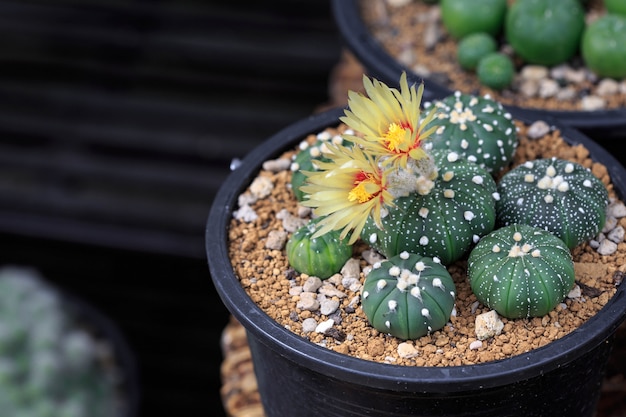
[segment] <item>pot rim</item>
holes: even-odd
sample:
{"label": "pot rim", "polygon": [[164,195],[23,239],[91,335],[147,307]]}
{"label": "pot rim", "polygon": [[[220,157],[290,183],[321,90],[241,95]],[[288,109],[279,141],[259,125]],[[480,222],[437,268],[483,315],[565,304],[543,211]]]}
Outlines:
{"label": "pot rim", "polygon": [[[332,0],[332,10],[336,25],[345,43],[349,48],[368,70],[369,74],[382,81],[397,80],[402,72],[406,72],[409,83],[424,81],[426,88],[424,94],[424,100],[441,99],[455,92],[439,83],[427,77],[420,77],[409,68],[401,64],[387,52],[377,40],[372,36],[359,12],[358,0]],[[626,108],[610,109],[591,111],[552,110],[505,105],[503,106],[512,111],[522,111],[535,118],[542,118],[547,114],[561,121],[568,126],[581,129],[603,129],[626,128]]]}
{"label": "pot rim", "polygon": [[[221,299],[230,312],[244,327],[249,335],[298,366],[303,366],[325,375],[329,375],[348,382],[382,389],[449,393],[501,386],[538,376],[563,366],[595,348],[611,336],[626,317],[626,288],[622,285],[608,303],[595,315],[573,332],[543,347],[506,359],[481,364],[443,367],[413,367],[380,363],[341,354],[317,345],[282,327],[253,302],[240,284],[231,266],[228,255],[228,227],[239,196],[253,180],[264,161],[277,157],[311,133],[317,133],[327,127],[337,125],[345,108],[334,108],[301,120],[283,129],[259,145],[246,155],[239,167],[229,174],[216,196],[208,216],[205,233],[205,244],[210,275]],[[568,143],[584,145],[595,160],[601,161],[608,169],[613,184],[621,199],[626,198],[626,169],[609,153],[583,134],[554,120],[543,117],[551,126],[559,129]],[[511,112],[514,118],[528,123],[537,119],[518,112]]]}

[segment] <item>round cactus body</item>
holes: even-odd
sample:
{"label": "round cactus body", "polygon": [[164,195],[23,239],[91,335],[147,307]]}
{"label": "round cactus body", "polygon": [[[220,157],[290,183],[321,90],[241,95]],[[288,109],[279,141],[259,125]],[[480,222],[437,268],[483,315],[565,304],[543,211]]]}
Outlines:
{"label": "round cactus body", "polygon": [[480,302],[507,318],[518,318],[539,317],[548,313],[562,301],[573,287],[575,279],[574,266],[570,251],[562,240],[545,230],[532,226],[520,224],[514,224],[493,231],[482,239],[469,254],[467,272],[472,290]]}
{"label": "round cactus body", "polygon": [[605,224],[608,193],[602,182],[580,164],[556,158],[547,158],[527,162],[514,168],[503,176],[498,184],[499,199],[496,203],[498,224],[503,225],[521,223],[539,227],[552,233],[563,240],[570,249],[595,236]]}
{"label": "round cactus body", "polygon": [[327,279],[334,274],[339,272],[344,265],[352,255],[352,246],[348,244],[346,239],[340,239],[340,231],[331,231],[317,238],[311,238],[316,230],[316,226],[321,218],[317,218],[310,221],[307,225],[303,226],[293,233],[287,242],[286,247],[286,252],[289,264],[299,273],[303,273],[323,279]]}
{"label": "round cactus body", "polygon": [[329,160],[325,155],[326,150],[324,145],[330,141],[346,145],[344,144],[348,143],[339,136],[332,136],[324,132],[318,135],[317,139],[313,145],[309,145],[305,140],[300,145],[300,149],[293,159],[291,167],[292,174],[291,183],[293,193],[298,201],[303,201],[305,194],[299,189],[306,181],[307,177],[303,172],[318,170],[314,161],[323,161],[328,162]]}
{"label": "round cactus body", "polygon": [[372,220],[368,219],[360,237],[388,258],[405,251],[437,258],[445,265],[461,258],[480,237],[490,232],[495,225],[495,201],[496,185],[491,175],[484,169],[462,158],[456,152],[432,150],[439,173],[429,194],[414,193],[394,200],[395,206],[388,209],[386,214],[382,219],[382,228],[378,228]]}
{"label": "round cactus body", "polygon": [[419,338],[441,328],[448,322],[454,306],[456,288],[452,278],[444,266],[432,258],[404,252],[398,255],[375,265],[366,278],[362,292],[362,308],[372,326],[378,330],[404,340]]}
{"label": "round cactus body", "polygon": [[440,126],[430,137],[429,144],[435,149],[446,149],[454,151],[491,172],[496,172],[508,164],[512,159],[518,144],[517,130],[511,114],[498,102],[488,97],[481,97],[457,92],[433,104],[439,108],[438,116],[430,124]]}

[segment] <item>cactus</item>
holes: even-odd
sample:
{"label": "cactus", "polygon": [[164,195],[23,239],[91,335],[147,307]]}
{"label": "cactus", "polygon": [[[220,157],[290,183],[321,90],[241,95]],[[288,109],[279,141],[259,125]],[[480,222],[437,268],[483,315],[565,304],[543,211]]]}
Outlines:
{"label": "cactus", "polygon": [[301,227],[292,234],[286,245],[286,251],[289,263],[296,271],[323,279],[327,279],[334,274],[339,272],[345,263],[352,255],[352,246],[348,244],[345,239],[340,239],[340,233],[337,231],[331,231],[319,237],[314,238],[312,237],[316,230],[316,225],[323,218],[316,218],[309,221],[307,225]]}
{"label": "cactus", "polygon": [[480,302],[507,318],[525,318],[543,316],[557,306],[565,297],[574,285],[575,275],[571,254],[565,243],[554,235],[537,227],[521,224],[515,224],[495,230],[481,239],[469,254],[467,272],[472,290]]}
{"label": "cactus", "polygon": [[498,183],[498,191],[500,198],[496,204],[498,224],[505,225],[521,223],[539,227],[552,233],[563,240],[570,249],[596,235],[604,225],[608,200],[608,193],[602,182],[580,164],[556,158],[546,158],[527,162],[514,168],[503,176]]}
{"label": "cactus", "polygon": [[478,32],[485,32],[495,37],[499,35],[503,26],[507,9],[507,0],[475,0],[471,1],[463,0],[440,0],[442,22],[449,34],[456,39],[461,39],[470,34]]}
{"label": "cactus", "polygon": [[497,51],[497,43],[494,37],[484,32],[477,32],[468,35],[459,41],[456,54],[458,63],[463,69],[471,71],[475,70],[481,58],[490,53]]}
{"label": "cactus", "polygon": [[0,271],[0,408],[2,416],[52,417],[62,416],[83,417],[113,417],[119,415],[121,405],[116,371],[111,367],[109,355],[103,355],[102,343],[94,339],[66,306],[62,297],[35,272],[27,268],[5,267]]}
{"label": "cactus", "polygon": [[478,239],[492,230],[495,224],[495,200],[496,184],[490,174],[484,169],[462,158],[455,152],[433,150],[431,151],[439,170],[432,189],[425,195],[416,192],[395,201],[395,206],[388,209],[387,215],[382,218],[382,228],[377,227],[369,218],[361,234],[362,239],[387,257],[391,257],[405,251],[426,256],[439,258],[443,264],[447,265],[463,256]]}
{"label": "cactus", "polygon": [[626,77],[626,44],[626,2],[622,1],[622,6],[625,10],[624,15],[612,14],[608,14],[600,17],[588,26],[584,32],[581,43],[581,53],[586,65],[600,77],[608,77],[619,79]]}
{"label": "cactus", "polygon": [[517,0],[509,7],[505,22],[505,32],[507,40],[516,53],[529,64],[552,66],[565,62],[574,56],[578,51],[581,37],[585,27],[585,14],[584,9],[579,0]]}
{"label": "cactus", "polygon": [[441,100],[433,102],[439,109],[438,117],[432,121],[431,125],[439,126],[431,138],[429,145],[436,149],[447,149],[457,152],[472,162],[476,163],[491,173],[497,172],[511,161],[518,145],[517,130],[512,117],[503,107],[500,103],[488,97],[480,97],[457,92]]}
{"label": "cactus", "polygon": [[479,62],[476,69],[477,76],[481,84],[496,90],[501,90],[509,86],[513,81],[515,73],[515,67],[510,57],[502,53],[494,52],[483,57]]}
{"label": "cactus", "polygon": [[404,340],[419,338],[443,327],[448,321],[453,310],[456,290],[451,276],[443,265],[432,258],[403,252],[398,255],[375,265],[366,278],[362,292],[362,308],[372,326],[378,330]]}

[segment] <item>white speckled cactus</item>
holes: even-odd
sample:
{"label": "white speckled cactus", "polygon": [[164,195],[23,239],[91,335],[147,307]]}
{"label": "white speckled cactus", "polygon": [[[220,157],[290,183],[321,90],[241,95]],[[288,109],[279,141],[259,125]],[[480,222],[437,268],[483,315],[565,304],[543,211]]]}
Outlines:
{"label": "white speckled cactus", "polygon": [[574,285],[575,275],[571,254],[565,243],[551,233],[536,227],[522,224],[515,224],[495,230],[483,238],[470,253],[468,260],[468,275],[472,290],[480,302],[508,318],[525,318],[545,315],[564,299]]}
{"label": "white speckled cactus", "polygon": [[518,144],[517,129],[510,113],[506,111],[500,103],[488,97],[480,97],[458,92],[432,104],[439,109],[437,118],[430,123],[438,127],[431,136],[429,145],[436,149],[448,149],[454,151],[491,172],[497,172],[511,161]]}
{"label": "white speckled cactus", "polygon": [[551,232],[563,240],[570,249],[595,236],[604,225],[608,200],[608,193],[602,182],[587,169],[579,164],[556,158],[548,158],[527,162],[506,173],[497,184],[500,198],[496,204],[499,224],[506,225],[521,223],[536,226]]}
{"label": "white speckled cactus", "polygon": [[496,219],[495,204],[496,183],[488,172],[474,163],[470,163],[455,152],[448,152],[441,150],[432,151],[438,171],[433,187],[426,193],[413,193],[395,200],[395,207],[390,207],[382,218],[382,227],[378,227],[370,218],[366,224],[361,234],[362,239],[386,256],[391,257],[404,251],[439,258],[443,264],[447,265],[463,256],[480,237],[488,233],[494,228]]}
{"label": "white speckled cactus", "polygon": [[432,258],[403,252],[398,255],[375,265],[371,272],[367,275],[362,292],[362,307],[371,325],[378,330],[401,339],[415,339],[440,329],[448,322],[454,307],[456,289],[452,278],[444,266]]}

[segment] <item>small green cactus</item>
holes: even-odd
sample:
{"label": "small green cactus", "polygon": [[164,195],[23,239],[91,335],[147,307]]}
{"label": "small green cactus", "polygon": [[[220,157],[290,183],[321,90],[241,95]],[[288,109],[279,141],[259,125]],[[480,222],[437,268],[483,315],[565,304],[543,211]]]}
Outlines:
{"label": "small green cactus", "polygon": [[55,417],[117,417],[123,408],[117,380],[119,376],[114,368],[109,355],[104,354],[102,342],[95,339],[84,326],[83,319],[64,304],[64,299],[32,269],[19,267],[4,267],[0,272],[0,408],[2,416]]}
{"label": "small green cactus", "polygon": [[549,66],[557,65],[570,59],[578,52],[580,41],[585,25],[585,14],[584,9],[579,0],[516,0],[508,9],[505,22],[505,32],[507,40],[516,53],[528,63]]}
{"label": "small green cactus", "polygon": [[476,69],[476,73],[479,80],[482,85],[489,87],[495,90],[501,90],[511,85],[513,81],[515,73],[515,67],[510,57],[502,53],[494,52],[483,57],[479,62]]}
{"label": "small green cactus", "polygon": [[428,144],[435,149],[448,149],[458,153],[470,161],[479,165],[491,173],[497,172],[511,161],[518,145],[517,128],[510,113],[498,102],[488,97],[481,97],[457,92],[433,104],[439,108],[438,117],[430,123],[438,127]]}
{"label": "small green cactus", "polygon": [[521,223],[539,227],[552,233],[563,240],[570,249],[595,236],[604,225],[608,200],[608,194],[604,184],[587,169],[577,163],[555,158],[546,158],[527,162],[514,168],[503,176],[498,183],[499,199],[496,204],[498,223],[505,226],[517,223]]}
{"label": "small green cactus", "polygon": [[[608,14],[599,18],[588,26],[583,34],[581,45],[581,53],[586,65],[600,77],[609,77],[617,79],[621,79],[626,77],[626,38],[626,12],[624,15],[612,14]],[[623,8],[626,9],[626,1],[622,1]]]}
{"label": "small green cactus", "polygon": [[293,193],[298,201],[303,201],[305,194],[299,189],[306,181],[306,176],[303,172],[310,171],[314,171],[317,169],[315,161],[326,161],[330,160],[324,155],[327,151],[325,145],[330,142],[340,143],[345,145],[347,142],[339,136],[332,136],[322,132],[318,136],[314,144],[310,145],[305,141],[301,142],[299,151],[295,156],[292,162],[291,168],[292,174],[291,185]]}
{"label": "small green cactus", "polygon": [[481,59],[488,54],[497,51],[497,43],[494,37],[484,32],[476,32],[463,37],[458,44],[456,56],[460,66],[464,69],[470,71],[474,71]]}
{"label": "small green cactus", "polygon": [[440,329],[448,322],[454,307],[456,289],[453,279],[444,266],[431,258],[404,252],[376,265],[366,277],[362,292],[362,308],[372,326],[378,330],[404,340],[418,338]]}
{"label": "small green cactus", "polygon": [[461,258],[479,238],[492,230],[495,224],[495,199],[496,185],[491,175],[484,169],[468,161],[454,151],[431,150],[439,171],[433,187],[427,194],[413,193],[407,196],[398,198],[382,219],[382,229],[377,227],[370,217],[361,234],[361,238],[387,257],[391,257],[405,251],[437,258],[445,265]]}
{"label": "small green cactus", "polygon": [[507,0],[440,0],[442,23],[450,35],[456,39],[460,39],[472,33],[481,32],[488,33],[493,36],[498,36],[502,30],[507,9]]}
{"label": "small green cactus", "polygon": [[571,254],[565,243],[551,233],[536,227],[522,224],[514,224],[493,231],[479,241],[469,255],[467,271],[472,291],[480,302],[507,318],[520,318],[539,317],[547,314],[563,300],[574,285],[575,275]]}
{"label": "small green cactus", "polygon": [[339,272],[346,262],[352,255],[352,246],[348,244],[347,239],[340,239],[340,231],[331,231],[317,238],[312,237],[316,230],[317,223],[323,218],[316,218],[309,221],[307,225],[301,227],[291,235],[286,245],[286,252],[289,264],[299,273],[303,273],[323,279],[327,279],[334,274]]}

